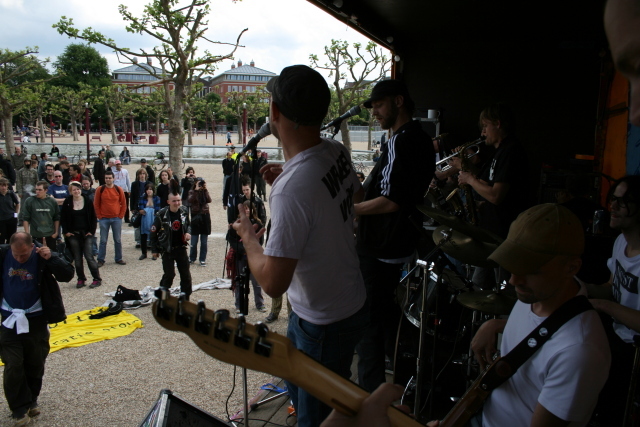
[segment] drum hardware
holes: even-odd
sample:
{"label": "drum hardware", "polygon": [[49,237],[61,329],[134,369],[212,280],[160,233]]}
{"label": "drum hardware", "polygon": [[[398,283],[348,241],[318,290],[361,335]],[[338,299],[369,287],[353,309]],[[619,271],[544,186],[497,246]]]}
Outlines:
{"label": "drum hardware", "polygon": [[516,302],[516,298],[505,295],[497,290],[493,290],[491,291],[476,291],[463,293],[457,296],[457,299],[459,303],[466,307],[474,310],[478,310],[484,313],[488,313],[496,315],[509,315]]}
{"label": "drum hardware", "polygon": [[468,223],[457,217],[428,206],[418,205],[415,207],[424,214],[432,218],[439,223],[467,236],[470,238],[480,242],[500,245],[504,239],[489,231]]}
{"label": "drum hardware", "polygon": [[640,335],[634,335],[633,340],[633,345],[635,349],[635,353],[630,383],[627,396],[623,421],[623,427],[636,426],[638,422],[632,416],[637,409],[632,409],[635,405],[636,391],[638,376],[640,373]]}
{"label": "drum hardware", "polygon": [[437,244],[444,239],[443,231],[450,237],[441,248],[445,253],[462,262],[480,267],[492,267],[496,266],[495,262],[487,259],[499,245],[492,243],[488,243],[476,240],[461,232],[452,230],[447,226],[439,226],[434,231],[432,235],[433,242]]}

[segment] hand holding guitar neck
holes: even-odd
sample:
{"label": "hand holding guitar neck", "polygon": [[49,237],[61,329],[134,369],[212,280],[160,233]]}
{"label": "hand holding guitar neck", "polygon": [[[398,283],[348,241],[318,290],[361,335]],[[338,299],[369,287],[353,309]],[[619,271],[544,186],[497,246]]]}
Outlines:
{"label": "hand holding guitar neck", "polygon": [[[276,333],[270,332],[265,324],[260,322],[255,326],[245,322],[243,317],[239,319],[230,318],[228,310],[218,310],[214,312],[207,310],[203,301],[194,304],[183,298],[178,299],[169,295],[168,289],[162,288],[155,293],[158,299],[153,306],[153,315],[160,324],[167,329],[185,333],[204,351],[211,356],[222,361],[254,370],[268,373],[293,382],[342,414],[351,417],[355,416],[368,406],[363,406],[369,394],[354,383],[340,376],[296,349],[288,339]],[[386,416],[391,426],[414,427],[423,427],[420,423],[394,407],[386,405]],[[379,404],[382,400],[373,400]]]}

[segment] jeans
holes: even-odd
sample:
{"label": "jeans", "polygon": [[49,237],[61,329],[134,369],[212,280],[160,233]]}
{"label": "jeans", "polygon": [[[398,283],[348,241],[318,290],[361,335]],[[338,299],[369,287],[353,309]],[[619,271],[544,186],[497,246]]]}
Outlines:
{"label": "jeans", "polygon": [[176,262],[180,277],[180,284],[181,292],[184,292],[188,298],[192,292],[192,281],[189,266],[189,261],[185,247],[173,247],[170,252],[166,252],[162,254],[162,264],[164,273],[160,282],[160,286],[171,288],[175,277],[174,261]]}
{"label": "jeans", "polygon": [[[264,306],[264,299],[260,285],[257,282],[253,274],[250,274],[250,281],[254,291],[254,300],[256,308],[260,308]],[[242,298],[243,296],[240,291],[240,286],[236,285],[234,292],[235,298],[235,303],[236,309],[242,309]],[[248,264],[246,254],[237,260],[236,270],[239,275]]]}
{"label": "jeans", "polygon": [[79,236],[75,234],[67,238],[67,242],[74,257],[74,263],[78,280],[85,280],[87,279],[84,272],[83,257],[87,262],[91,275],[94,280],[101,280],[98,266],[93,254],[93,250],[92,246],[93,242],[93,236]]}
{"label": "jeans", "polygon": [[362,340],[356,348],[359,356],[358,369],[359,385],[369,392],[373,392],[380,384],[386,382],[385,369],[385,355],[393,361],[395,349],[395,343],[398,326],[402,313],[400,308],[395,302],[395,291],[400,279],[402,264],[389,264],[369,256],[360,256],[360,266],[367,294],[367,304],[369,308],[369,326]]}
{"label": "jeans", "polygon": [[9,407],[13,412],[15,417],[24,415],[30,406],[37,401],[42,385],[42,380],[44,373],[45,361],[48,355],[50,347],[49,342],[49,329],[44,315],[29,318],[29,333],[17,335],[15,329],[8,329],[0,326],[0,356],[5,364],[3,376],[3,385],[5,394]]}
{"label": "jeans", "polygon": [[190,257],[190,261],[195,262],[198,254],[197,247],[198,241],[200,238],[200,254],[199,261],[205,263],[208,249],[208,235],[191,235]]}
{"label": "jeans", "polygon": [[[350,367],[353,359],[355,346],[361,339],[367,326],[368,316],[366,304],[359,311],[347,318],[328,325],[317,325],[301,319],[294,311],[290,313],[287,336],[295,347],[333,371],[345,378],[350,378]],[[286,380],[287,387],[297,414],[298,427],[318,426],[329,414],[332,409],[304,390]]]}
{"label": "jeans", "polygon": [[114,217],[116,218],[103,218],[99,220],[100,236],[100,244],[98,256],[98,262],[105,262],[107,242],[109,234],[109,229],[111,228],[113,232],[113,238],[115,250],[115,262],[122,260],[122,247],[121,240],[122,218]]}

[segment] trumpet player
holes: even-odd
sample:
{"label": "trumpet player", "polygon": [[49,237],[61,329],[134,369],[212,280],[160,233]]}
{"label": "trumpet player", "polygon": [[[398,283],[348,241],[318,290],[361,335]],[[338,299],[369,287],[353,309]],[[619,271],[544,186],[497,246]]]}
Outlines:
{"label": "trumpet player", "polygon": [[[480,198],[479,209],[479,226],[492,232],[503,238],[507,236],[511,224],[519,214],[529,207],[529,190],[528,157],[523,147],[514,135],[514,116],[511,110],[507,105],[499,103],[488,106],[481,112],[479,122],[487,146],[495,148],[493,159],[489,161],[478,175],[468,172],[460,172],[458,179],[459,184],[469,184]],[[474,284],[482,288],[493,288],[496,284],[509,279],[508,273],[502,269],[495,279],[492,269],[476,268],[473,279]],[[453,161],[454,166],[460,167],[459,159]]]}

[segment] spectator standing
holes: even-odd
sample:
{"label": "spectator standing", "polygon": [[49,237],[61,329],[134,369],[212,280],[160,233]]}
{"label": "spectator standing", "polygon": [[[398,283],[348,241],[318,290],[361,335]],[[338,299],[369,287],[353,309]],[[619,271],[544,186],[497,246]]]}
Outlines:
{"label": "spectator standing", "polygon": [[[160,209],[160,198],[154,194],[155,186],[152,182],[146,182],[144,186],[144,195],[136,200],[140,215],[142,215],[140,227],[139,226],[141,249],[142,253],[139,260],[147,259],[147,242],[149,237],[150,231],[154,221],[155,215]],[[152,258],[154,261],[158,259],[154,254]]]}
{"label": "spectator standing", "polygon": [[[128,209],[130,196],[131,188],[131,183],[129,174],[128,170],[124,169],[120,160],[115,160],[115,169],[111,169],[114,175],[114,184],[118,186],[124,190],[125,196],[125,203]],[[129,212],[127,208],[124,219],[126,223],[129,223]]]}
{"label": "spectator standing", "polygon": [[148,164],[146,159],[142,158],[140,161],[140,167],[145,169],[148,177],[148,181],[149,181],[155,184],[155,172],[152,167]]}
{"label": "spectator standing", "polygon": [[98,158],[94,162],[93,173],[95,180],[97,180],[99,185],[105,184],[104,180],[105,170],[104,157],[105,159],[105,153],[102,149],[98,153]]}
{"label": "spectator standing", "polygon": [[22,153],[22,151],[21,147],[17,146],[16,145],[14,154],[11,157],[11,161],[12,165],[17,172],[20,169],[24,166],[24,160],[27,156],[26,154]]}
{"label": "spectator standing", "polygon": [[0,157],[0,168],[3,172],[5,177],[9,180],[12,186],[16,185],[16,173],[14,168],[9,158],[5,158],[3,153]]}
{"label": "spectator standing", "polygon": [[211,220],[209,208],[209,204],[212,200],[206,186],[206,182],[202,179],[197,179],[193,188],[190,192],[188,201],[190,206],[191,214],[191,237],[190,264],[195,264],[198,253],[197,248],[198,240],[200,240],[200,253],[199,262],[202,267],[206,266],[206,259],[208,247],[208,237],[211,233]]}
{"label": "spectator standing", "polygon": [[259,172],[261,168],[267,164],[267,159],[263,155],[262,150],[256,150],[256,158],[254,161],[253,167],[258,171],[255,175],[256,192],[258,196],[265,200],[266,200],[266,183],[262,176]]}
{"label": "spectator standing", "polygon": [[77,164],[80,168],[80,172],[83,176],[84,177],[88,177],[90,181],[91,185],[93,185],[93,177],[90,170],[87,168],[87,164],[85,160],[79,160]]}
{"label": "spectator standing", "polygon": [[188,167],[186,170],[186,176],[182,179],[181,183],[182,191],[182,205],[187,207],[189,206],[188,202],[188,198],[189,192],[192,188],[195,182],[196,178],[195,172],[193,167]]}
{"label": "spectator standing", "polygon": [[39,129],[36,128],[33,133],[33,134],[36,139],[36,143],[39,143],[39,139],[40,135]]}
{"label": "spectator standing", "polygon": [[43,176],[39,180],[44,180],[48,182],[50,186],[51,185],[55,182],[54,175],[55,171],[54,166],[50,163],[48,163],[45,168],[45,172]]}
{"label": "spectator standing", "polygon": [[[263,200],[259,197],[255,196],[253,201],[258,217],[263,225],[267,223],[267,217],[265,205]],[[243,194],[240,199],[240,204],[251,199],[251,181],[249,177],[244,177],[242,181],[242,192]]]}
{"label": "spectator standing", "polygon": [[18,170],[17,174],[16,185],[17,192],[23,202],[25,198],[33,195],[38,178],[36,170],[31,168],[31,160],[26,157],[23,161],[24,167]]}
{"label": "spectator standing", "polygon": [[[91,180],[85,175],[82,180],[82,194],[86,196],[92,204],[94,203],[95,193],[96,189],[91,187],[92,183]],[[97,240],[95,232],[91,238],[92,242],[92,252],[94,256],[98,256],[98,251]],[[97,224],[97,217],[96,222]],[[94,210],[95,213],[95,207]]]}
{"label": "spectator standing", "polygon": [[[0,245],[0,264],[3,268],[0,283],[0,293],[3,299],[3,304],[1,310],[3,325],[0,331],[0,356],[4,364],[4,391],[15,425],[27,425],[31,418],[39,415],[38,398],[41,390],[45,363],[50,349],[48,324],[63,322],[66,317],[58,281],[69,282],[73,277],[73,268],[61,257],[47,247],[35,247],[32,241],[32,236],[24,232],[13,234],[9,245]],[[22,271],[26,274],[9,274],[10,271]]]}
{"label": "spectator standing", "polygon": [[166,170],[162,170],[159,175],[159,183],[156,194],[160,199],[161,203],[161,207],[166,207],[168,204],[169,191],[170,179],[170,173]]}
{"label": "spectator standing", "polygon": [[33,238],[42,240],[44,237],[47,247],[56,248],[56,240],[58,236],[60,221],[60,209],[54,198],[48,196],[47,192],[49,185],[46,181],[39,181],[36,185],[36,195],[25,200],[20,213],[24,229],[26,233],[30,233]]}
{"label": "spectator standing", "polygon": [[62,184],[63,178],[62,172],[58,170],[59,171],[54,171],[54,184],[50,185],[47,190],[47,194],[53,197],[57,204],[61,206],[65,199],[65,198],[69,196],[68,187],[69,186]]}
{"label": "spectator standing", "polygon": [[105,148],[105,157],[108,163],[111,158],[116,158],[116,156],[113,150],[112,151],[109,145],[106,145]]}
{"label": "spectator standing", "polygon": [[45,167],[48,162],[48,157],[47,153],[42,153],[40,154],[40,158],[38,168],[38,176],[41,180],[44,176],[45,171]]}
{"label": "spectator standing", "polygon": [[81,183],[82,179],[82,177],[81,170],[79,166],[75,164],[71,165],[70,164],[69,170],[70,178],[70,182],[76,182]]}
{"label": "spectator standing", "polygon": [[237,205],[241,203],[242,193],[242,187],[241,180],[243,167],[241,162],[238,168],[238,174],[234,173],[227,181],[223,191],[223,195],[222,199],[223,209],[227,211],[228,223],[233,223],[237,218]]}
{"label": "spectator standing", "polygon": [[222,162],[223,176],[223,181],[222,186],[224,190],[227,181],[232,174],[233,172],[234,167],[234,163],[235,163],[232,157],[232,154],[229,150],[226,155],[225,160],[224,158]]}
{"label": "spectator standing", "polygon": [[232,145],[231,140],[231,133],[232,132],[228,131],[226,136],[227,140],[226,145],[228,146]]}
{"label": "spectator standing", "polygon": [[14,192],[9,189],[9,181],[5,178],[0,178],[0,244],[4,244],[8,243],[10,238],[17,230],[18,213],[20,209],[20,201]]}
{"label": "spectator standing", "polygon": [[122,220],[127,209],[124,191],[119,187],[114,184],[114,173],[109,171],[105,173],[105,184],[99,187],[96,191],[94,199],[94,206],[96,215],[100,228],[100,244],[98,256],[98,267],[102,267],[105,263],[107,243],[110,228],[112,230],[113,236],[116,264],[126,265],[126,263],[122,258],[122,247],[121,240]]}
{"label": "spectator standing", "polygon": [[177,266],[180,276],[180,287],[188,299],[192,291],[192,283],[186,246],[191,238],[190,234],[191,230],[188,212],[188,208],[181,206],[181,198],[178,192],[178,186],[175,182],[171,182],[171,191],[169,197],[169,206],[162,208],[156,215],[151,230],[151,248],[154,257],[162,256],[163,275],[161,281],[161,286],[171,288],[175,274],[174,262]]}
{"label": "spectator standing", "polygon": [[87,279],[84,271],[83,256],[86,261],[93,279],[90,288],[95,288],[101,285],[101,278],[98,266],[93,254],[93,250],[92,245],[96,230],[96,223],[97,221],[93,204],[89,197],[82,194],[82,188],[80,183],[74,181],[70,185],[70,189],[71,195],[64,200],[61,211],[61,223],[67,243],[74,257],[74,263],[77,279],[76,289],[86,286]]}
{"label": "spectator standing", "polygon": [[70,181],[70,164],[68,160],[64,159],[60,160],[58,164],[53,168],[62,172],[63,181],[61,182],[65,185],[68,185]]}
{"label": "spectator standing", "polygon": [[[139,200],[145,197],[145,189],[147,185],[151,183],[151,182],[147,180],[147,174],[145,169],[141,168],[136,172],[136,179],[131,185],[131,189],[129,205],[132,214],[140,209],[139,206]],[[134,236],[136,244],[136,248],[141,248],[140,231],[140,227],[134,227]]]}

